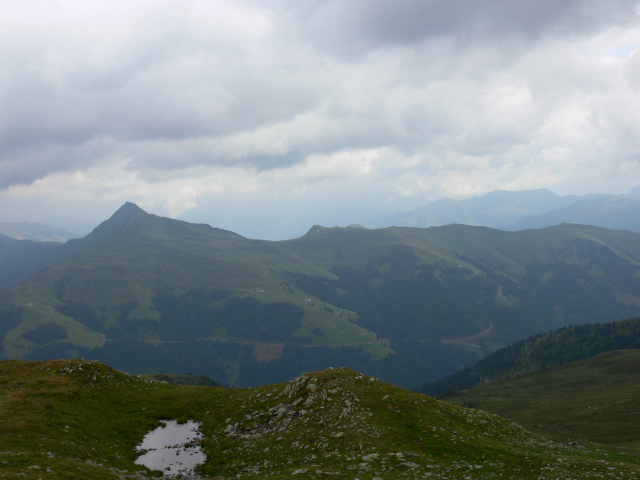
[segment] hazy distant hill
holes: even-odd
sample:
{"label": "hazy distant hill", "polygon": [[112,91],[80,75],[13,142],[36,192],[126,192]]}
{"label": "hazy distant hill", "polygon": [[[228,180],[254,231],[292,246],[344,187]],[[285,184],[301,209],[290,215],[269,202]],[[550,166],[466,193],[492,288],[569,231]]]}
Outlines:
{"label": "hazy distant hill", "polygon": [[37,274],[50,264],[56,263],[57,259],[56,254],[62,244],[54,242],[41,242],[29,240],[18,240],[10,239],[4,243],[0,237],[0,289],[10,288],[27,279]]}
{"label": "hazy distant hill", "polygon": [[11,242],[15,240],[16,239],[14,239],[2,234],[0,234],[0,244]]}
{"label": "hazy distant hill", "polygon": [[[236,479],[292,478],[389,479],[403,478],[478,479],[495,478],[537,480],[541,478],[584,479],[611,478],[636,478],[640,468],[637,456],[610,452],[600,445],[598,449],[573,447],[551,441],[496,415],[441,402],[343,368],[306,373],[284,383],[247,389],[234,389],[172,385],[128,375],[100,363],[77,360],[57,360],[44,363],[0,362],[0,404],[2,472],[8,478],[86,479],[157,478],[162,472],[152,473],[134,461],[140,453],[136,449],[146,434],[161,425],[160,420],[191,420],[199,423],[206,462],[198,469],[199,478]],[[174,458],[181,447],[172,446],[170,453]],[[613,425],[610,431],[614,434],[625,426]]]}
{"label": "hazy distant hill", "polygon": [[527,218],[507,227],[508,230],[520,230],[528,228],[541,228],[565,222],[599,226],[611,229],[623,229],[640,232],[640,198],[632,198],[612,196],[604,196],[591,199],[577,201],[563,208]]}
{"label": "hazy distant hill", "polygon": [[371,220],[365,224],[377,227],[385,227],[390,225],[420,227],[436,226],[454,223],[488,226],[498,228],[513,224],[531,216],[562,208],[572,203],[578,197],[570,196],[562,197],[545,189],[522,191],[495,191],[480,197],[473,197],[465,200],[441,199],[409,212],[394,215]]}
{"label": "hazy distant hill", "polygon": [[530,228],[539,228],[566,223],[575,223],[640,232],[640,186],[621,196],[596,194],[580,196],[560,196],[545,189],[524,191],[495,191],[483,196],[462,200],[442,199],[411,211],[370,220],[364,224],[372,227],[405,226],[423,227],[444,225],[454,223],[486,226],[509,230],[520,230]]}
{"label": "hazy distant hill", "polygon": [[19,240],[48,241],[64,242],[72,238],[79,238],[81,235],[66,230],[37,223],[21,222],[0,222],[0,233],[12,238]]}
{"label": "hazy distant hill", "polygon": [[[136,373],[170,371],[201,373],[229,385],[250,385],[280,381],[303,372],[343,364],[407,387],[436,379],[472,363],[483,355],[523,337],[565,325],[614,320],[640,314],[640,234],[576,225],[566,225],[512,233],[483,227],[455,225],[427,229],[409,228],[366,229],[314,227],[302,238],[277,242],[250,240],[231,232],[150,215],[128,203],[86,237],[68,242],[54,249],[49,259],[63,258],[13,289],[0,300],[0,323],[9,322],[2,343],[6,357],[36,359],[76,356],[100,359],[119,368]],[[60,327],[41,330],[37,326],[53,322]]]}

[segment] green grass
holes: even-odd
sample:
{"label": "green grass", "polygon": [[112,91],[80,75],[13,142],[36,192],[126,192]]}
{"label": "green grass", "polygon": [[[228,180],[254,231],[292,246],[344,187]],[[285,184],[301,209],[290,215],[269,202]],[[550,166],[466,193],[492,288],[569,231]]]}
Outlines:
{"label": "green grass", "polygon": [[21,337],[22,334],[32,329],[39,324],[51,322],[57,323],[67,331],[68,337],[62,340],[70,342],[81,347],[94,348],[101,347],[104,343],[106,338],[104,334],[98,333],[92,330],[71,318],[62,315],[49,305],[46,305],[29,302],[26,305],[22,318],[23,319],[19,326],[7,334],[4,340],[5,352],[6,357],[11,358],[21,358],[29,349],[38,347],[38,345]]}
{"label": "green grass", "polygon": [[459,405],[471,405],[475,408],[495,413],[514,420],[534,431],[564,442],[577,441],[581,443],[603,444],[640,453],[640,350],[623,350],[604,353],[592,358],[561,366],[526,373],[501,379],[445,398],[446,400]]}
{"label": "green grass", "polygon": [[541,438],[498,416],[447,404],[342,368],[304,374],[288,383],[238,390],[210,387],[178,386],[126,375],[99,363],[74,359],[33,363],[10,361],[0,363],[0,452],[1,472],[10,478],[87,479],[114,479],[126,473],[145,469],[133,463],[136,457],[134,446],[163,419],[202,421],[203,447],[209,459],[199,470],[208,478],[289,478],[297,470],[306,469],[304,477],[321,475],[317,471],[335,473],[337,478],[423,478],[431,474],[440,478],[540,478],[601,478],[613,464],[618,475],[640,474],[640,460],[633,456],[584,448],[567,447]]}

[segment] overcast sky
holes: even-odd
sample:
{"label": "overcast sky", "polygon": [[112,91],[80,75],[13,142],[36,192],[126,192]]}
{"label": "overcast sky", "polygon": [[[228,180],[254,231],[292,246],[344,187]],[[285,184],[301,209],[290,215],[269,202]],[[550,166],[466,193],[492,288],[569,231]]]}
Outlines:
{"label": "overcast sky", "polygon": [[546,188],[558,194],[623,193],[640,184],[640,4],[634,1],[510,0],[337,0],[333,1],[131,0],[0,0],[0,221],[57,221],[54,215],[97,224],[129,200],[151,213],[209,224],[255,238],[281,239],[302,236],[313,224],[344,225],[419,206],[442,197],[463,198],[492,191]]}

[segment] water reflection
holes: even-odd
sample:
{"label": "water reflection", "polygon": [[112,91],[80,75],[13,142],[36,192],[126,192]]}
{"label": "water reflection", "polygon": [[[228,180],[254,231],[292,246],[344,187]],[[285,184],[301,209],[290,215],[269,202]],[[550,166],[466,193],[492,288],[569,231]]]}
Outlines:
{"label": "water reflection", "polygon": [[136,459],[135,463],[153,470],[162,470],[165,476],[170,477],[181,475],[192,475],[195,467],[201,464],[207,459],[199,444],[202,436],[199,430],[201,423],[190,421],[180,425],[174,420],[161,422],[165,425],[159,427],[145,435],[141,444],[137,446],[135,450],[147,452]]}

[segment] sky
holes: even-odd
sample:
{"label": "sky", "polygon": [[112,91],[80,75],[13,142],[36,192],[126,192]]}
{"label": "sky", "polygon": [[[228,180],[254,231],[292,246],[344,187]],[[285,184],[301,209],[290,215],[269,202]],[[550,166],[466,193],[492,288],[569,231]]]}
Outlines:
{"label": "sky", "polygon": [[34,221],[87,229],[106,219],[128,200],[150,213],[231,230],[251,238],[280,239],[299,237],[315,224],[328,226],[365,223],[368,218],[409,210],[443,197],[460,199],[497,190],[548,189],[560,195],[598,193],[624,194],[640,183],[640,2],[613,0],[325,0],[126,0],[0,0],[0,221]]}

